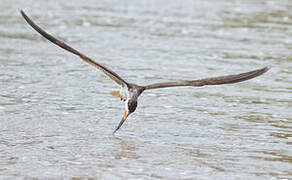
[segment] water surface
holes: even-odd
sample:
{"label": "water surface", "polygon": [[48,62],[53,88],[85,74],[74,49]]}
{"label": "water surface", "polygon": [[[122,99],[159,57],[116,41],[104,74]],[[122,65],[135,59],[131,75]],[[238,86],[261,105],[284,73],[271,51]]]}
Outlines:
{"label": "water surface", "polygon": [[[38,1],[2,0],[0,8],[0,179],[21,179],[25,178],[52,179],[243,179],[292,179],[292,101],[292,53],[292,2],[272,0],[262,1],[225,0],[213,1],[169,1],[165,0],[119,1]],[[199,79],[205,77],[238,73],[271,65],[271,70],[262,76],[246,82],[231,85],[195,88],[171,88],[145,92],[140,99],[137,111],[131,116],[115,136],[110,135],[122,116],[124,105],[119,100],[109,96],[108,91],[119,88],[109,79],[71,54],[51,44],[28,26],[18,11],[23,8],[36,22],[50,32],[100,63],[115,71],[128,81],[143,85],[156,82]]]}

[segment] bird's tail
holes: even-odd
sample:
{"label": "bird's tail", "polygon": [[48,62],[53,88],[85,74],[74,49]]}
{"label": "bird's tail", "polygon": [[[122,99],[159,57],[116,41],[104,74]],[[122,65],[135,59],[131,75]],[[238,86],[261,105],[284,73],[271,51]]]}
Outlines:
{"label": "bird's tail", "polygon": [[110,91],[110,93],[109,91],[110,95],[114,96],[112,97],[120,98],[121,100],[122,96],[121,96],[119,91]]}

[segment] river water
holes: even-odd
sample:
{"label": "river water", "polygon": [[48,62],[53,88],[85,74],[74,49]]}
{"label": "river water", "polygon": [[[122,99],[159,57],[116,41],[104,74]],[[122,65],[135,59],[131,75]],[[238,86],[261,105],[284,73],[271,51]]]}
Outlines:
{"label": "river water", "polygon": [[[292,1],[288,0],[216,0],[181,1],[167,0],[133,0],[41,1],[1,0],[0,5],[0,165],[0,179],[172,179],[292,179]],[[35,32],[24,20],[18,12],[23,8],[27,14],[42,27],[98,62],[108,67],[130,82],[144,85],[158,82],[180,80],[189,80],[248,71],[266,66],[272,67],[270,71],[255,79],[237,84],[195,88],[170,88],[145,92],[140,98],[137,111],[131,115],[115,136],[111,134],[123,115],[124,106],[121,101],[110,96],[108,92],[119,87],[105,76],[73,55],[55,46]]]}

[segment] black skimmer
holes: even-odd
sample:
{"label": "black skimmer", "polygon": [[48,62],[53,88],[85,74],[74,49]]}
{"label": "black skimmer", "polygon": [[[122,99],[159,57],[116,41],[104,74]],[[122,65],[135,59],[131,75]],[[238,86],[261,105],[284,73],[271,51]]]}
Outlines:
{"label": "black skimmer", "polygon": [[21,10],[22,15],[29,25],[44,37],[56,45],[80,57],[84,61],[89,64],[101,71],[111,79],[121,86],[121,89],[118,91],[113,91],[109,93],[113,96],[119,98],[125,102],[125,111],[123,116],[120,122],[114,131],[113,134],[118,130],[119,130],[122,125],[129,115],[135,111],[137,106],[138,97],[146,90],[161,88],[173,87],[182,86],[196,86],[215,85],[228,84],[240,82],[248,80],[256,77],[261,75],[269,70],[269,67],[266,67],[243,73],[223,76],[194,80],[174,82],[157,83],[144,86],[131,83],[128,82],[123,79],[116,73],[104,66],[96,62],[65,43],[57,39],[45,31],[37,25]]}

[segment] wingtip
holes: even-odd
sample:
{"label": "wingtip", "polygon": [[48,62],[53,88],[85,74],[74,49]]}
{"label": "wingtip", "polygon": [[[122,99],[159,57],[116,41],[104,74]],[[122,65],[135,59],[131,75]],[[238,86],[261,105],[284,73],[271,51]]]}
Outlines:
{"label": "wingtip", "polygon": [[268,71],[272,68],[271,66],[267,66],[262,69],[264,73]]}
{"label": "wingtip", "polygon": [[265,69],[266,67],[267,71],[271,69],[273,67],[271,66],[266,66]]}
{"label": "wingtip", "polygon": [[23,10],[21,8],[20,12],[21,14],[24,18],[27,17],[27,16]]}
{"label": "wingtip", "polygon": [[253,76],[250,76],[253,78],[261,75],[265,73],[271,69],[271,67],[269,66],[267,66],[260,69],[256,69],[258,70],[253,71],[253,73],[254,71]]}

